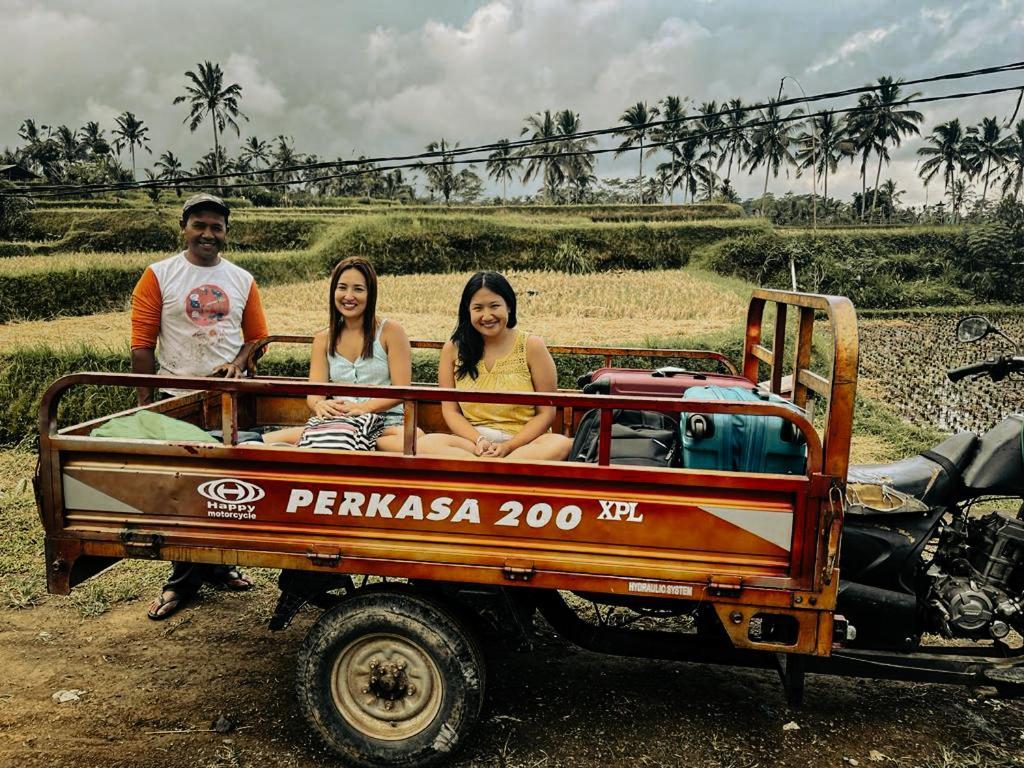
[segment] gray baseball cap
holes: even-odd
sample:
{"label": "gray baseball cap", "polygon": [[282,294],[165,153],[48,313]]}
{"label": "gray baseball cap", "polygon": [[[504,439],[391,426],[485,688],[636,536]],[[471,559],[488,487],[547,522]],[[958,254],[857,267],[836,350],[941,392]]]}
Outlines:
{"label": "gray baseball cap", "polygon": [[183,221],[187,221],[190,211],[199,206],[213,209],[219,212],[227,219],[231,211],[222,199],[214,195],[207,193],[199,193],[188,198],[183,204],[181,217]]}

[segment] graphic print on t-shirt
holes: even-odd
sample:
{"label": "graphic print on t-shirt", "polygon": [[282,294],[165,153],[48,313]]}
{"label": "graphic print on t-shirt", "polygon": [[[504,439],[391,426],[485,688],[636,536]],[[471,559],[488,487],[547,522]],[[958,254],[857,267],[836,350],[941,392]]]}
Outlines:
{"label": "graphic print on t-shirt", "polygon": [[226,291],[214,284],[203,284],[187,292],[185,299],[185,315],[197,326],[211,326],[228,316],[230,309],[230,300]]}

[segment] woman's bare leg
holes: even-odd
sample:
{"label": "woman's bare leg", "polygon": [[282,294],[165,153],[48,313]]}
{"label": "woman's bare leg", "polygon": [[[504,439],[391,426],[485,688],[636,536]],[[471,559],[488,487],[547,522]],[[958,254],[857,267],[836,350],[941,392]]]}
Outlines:
{"label": "woman's bare leg", "polygon": [[417,444],[417,455],[421,455],[469,457],[475,457],[475,445],[467,439],[454,435],[442,433],[433,433],[424,436]]}
{"label": "woman's bare leg", "polygon": [[562,434],[546,433],[538,437],[529,443],[516,449],[508,454],[508,458],[518,460],[532,460],[565,461],[571,450],[572,440]]}
{"label": "woman's bare leg", "polygon": [[284,443],[297,444],[306,426],[298,426],[296,427],[289,427],[262,434],[263,442],[267,444],[276,443]]}
{"label": "woman's bare leg", "polygon": [[[404,435],[403,428],[399,426],[387,427],[377,441],[376,446],[377,451],[401,453],[404,451]],[[426,437],[426,434],[421,429],[417,429],[417,453],[419,453],[422,442]]]}

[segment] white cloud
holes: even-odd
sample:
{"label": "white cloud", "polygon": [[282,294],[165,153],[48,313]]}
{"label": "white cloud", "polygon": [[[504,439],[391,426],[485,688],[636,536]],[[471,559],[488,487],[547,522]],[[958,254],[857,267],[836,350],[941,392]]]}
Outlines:
{"label": "white cloud", "polygon": [[676,93],[686,79],[695,85],[699,80],[698,74],[703,67],[701,42],[712,39],[712,33],[697,22],[675,18],[665,20],[651,39],[640,41],[633,49],[612,58],[598,77],[595,84],[598,92],[617,99],[622,103],[648,99],[654,101],[669,93]]}
{"label": "white cloud", "polygon": [[242,88],[243,113],[257,115],[272,115],[285,108],[286,100],[277,85],[261,73],[259,63],[253,56],[240,53],[231,53],[223,67],[225,83],[238,83]]}
{"label": "white cloud", "polygon": [[957,24],[949,26],[948,30],[951,34],[945,42],[934,49],[931,56],[932,61],[941,62],[963,56],[970,56],[981,46],[991,46],[1010,37],[1020,43],[1019,36],[1021,22],[1020,7],[1010,13],[1000,12],[993,8],[983,14],[971,18],[958,20]]}
{"label": "white cloud", "polygon": [[[242,110],[252,118],[241,136],[293,135],[297,150],[324,158],[412,153],[440,136],[466,145],[517,136],[524,117],[537,111],[570,108],[579,112],[586,130],[615,125],[625,108],[640,100],[653,103],[671,93],[699,102],[739,97],[750,103],[775,94],[782,75],[797,75],[808,94],[861,84],[884,74],[911,78],[1019,59],[1024,10],[1023,0],[915,0],[843,4],[798,0],[770,5],[731,0],[680,3],[676,0],[491,0],[473,5],[462,0],[367,3],[301,3],[299,11],[271,0],[221,0],[205,8],[203,25],[177,5],[149,1],[134,4],[129,14],[120,0],[0,0],[4,22],[0,29],[5,89],[0,104],[0,147],[18,145],[17,128],[27,116],[42,124],[78,126],[96,119],[110,136],[114,116],[130,109],[149,126],[154,153],[171,149],[189,165],[208,150],[213,138],[207,123],[191,134],[182,123],[188,109],[171,101],[183,92],[186,71],[205,59],[221,63],[227,81],[243,85]],[[1012,96],[935,104],[921,129],[927,134],[939,120],[959,115],[965,124],[976,124],[982,115],[1010,113]],[[912,172],[917,139],[893,154],[892,174],[912,196],[921,189]],[[635,174],[635,156],[602,156],[598,160],[599,176]],[[830,180],[830,192],[845,199],[860,183],[850,166]],[[759,194],[764,179],[735,176],[740,193]],[[779,191],[810,183],[808,179],[770,184]],[[225,138],[228,152],[237,152],[238,140],[231,131]],[[1014,83],[993,77],[994,86]],[[944,92],[929,85],[927,95]]]}
{"label": "white cloud", "polygon": [[892,24],[891,26],[858,31],[841,44],[836,53],[810,66],[807,71],[813,73],[847,60],[854,55],[865,51],[876,46],[899,28],[900,24]]}

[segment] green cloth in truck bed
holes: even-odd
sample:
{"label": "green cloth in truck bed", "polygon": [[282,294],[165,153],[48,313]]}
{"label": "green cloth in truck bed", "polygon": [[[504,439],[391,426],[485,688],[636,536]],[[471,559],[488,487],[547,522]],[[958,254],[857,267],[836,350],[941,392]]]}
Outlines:
{"label": "green cloth in truck bed", "polygon": [[220,441],[200,428],[187,422],[169,417],[162,414],[146,410],[142,410],[125,416],[114,418],[93,430],[90,434],[95,437],[101,437],[131,439],[150,439],[154,440],[216,443]]}

